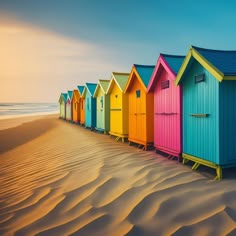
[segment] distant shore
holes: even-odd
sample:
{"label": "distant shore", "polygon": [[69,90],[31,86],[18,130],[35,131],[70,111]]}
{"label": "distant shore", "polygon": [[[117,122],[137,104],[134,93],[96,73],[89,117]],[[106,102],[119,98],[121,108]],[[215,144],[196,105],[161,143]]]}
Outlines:
{"label": "distant shore", "polygon": [[109,235],[116,236],[126,235],[131,236],[146,235],[150,236],[181,235],[236,235],[236,171],[227,172],[224,179],[218,182],[213,180],[215,173],[208,173],[209,177],[201,173],[193,172],[190,166],[185,166],[176,161],[172,161],[152,151],[143,151],[126,143],[115,142],[114,138],[107,135],[96,133],[77,125],[58,119],[58,114],[50,115],[19,117],[12,119],[1,120],[0,141],[0,235],[53,235],[62,236],[66,235],[99,236]]}
{"label": "distant shore", "polygon": [[41,112],[41,113],[23,114],[14,115],[6,116],[0,116],[0,130],[6,129],[18,126],[26,122],[28,122],[42,118],[46,116],[55,116],[59,117],[59,113],[57,112]]}

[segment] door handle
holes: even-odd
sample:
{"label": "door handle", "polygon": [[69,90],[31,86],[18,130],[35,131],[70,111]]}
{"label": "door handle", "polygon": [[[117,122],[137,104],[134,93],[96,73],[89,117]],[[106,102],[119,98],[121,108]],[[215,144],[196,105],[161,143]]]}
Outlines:
{"label": "door handle", "polygon": [[190,114],[190,116],[197,117],[201,118],[202,116],[202,118],[207,117],[210,115],[208,114]]}

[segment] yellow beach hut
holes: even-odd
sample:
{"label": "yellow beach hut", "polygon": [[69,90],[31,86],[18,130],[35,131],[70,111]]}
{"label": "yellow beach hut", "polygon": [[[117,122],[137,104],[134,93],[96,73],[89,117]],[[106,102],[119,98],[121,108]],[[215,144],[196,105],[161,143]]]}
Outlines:
{"label": "yellow beach hut", "polygon": [[78,90],[73,90],[72,99],[72,119],[74,123],[79,123],[80,121],[80,96]]}
{"label": "yellow beach hut", "polygon": [[128,81],[129,73],[125,73],[113,72],[111,78],[107,91],[107,94],[111,95],[110,96],[110,129],[109,134],[118,137],[116,138],[117,142],[120,138],[124,143],[124,139],[129,137],[128,136],[128,105],[129,107],[128,100],[128,95],[123,93],[127,82]]}
{"label": "yellow beach hut", "polygon": [[97,105],[96,108],[96,113],[97,118],[96,121],[96,125],[95,129],[98,131],[104,132],[105,133],[109,132],[110,128],[110,95],[106,93],[109,85],[110,80],[98,80],[98,83],[95,90],[93,97],[97,99],[96,100]]}

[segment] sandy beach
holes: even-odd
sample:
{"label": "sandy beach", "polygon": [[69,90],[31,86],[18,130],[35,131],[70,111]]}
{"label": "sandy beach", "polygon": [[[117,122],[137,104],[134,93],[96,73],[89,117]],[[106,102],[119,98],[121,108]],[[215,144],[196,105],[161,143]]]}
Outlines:
{"label": "sandy beach", "polygon": [[170,235],[236,235],[236,173],[235,169],[225,171],[223,181],[213,181],[215,172],[202,167],[199,172],[193,172],[189,166],[184,166],[176,161],[169,160],[153,151],[143,151],[126,143],[115,142],[114,138],[107,135],[99,134],[62,120],[58,119],[58,115],[50,115],[31,119],[23,118],[19,121],[0,120],[0,235],[53,235],[116,236],[125,235],[129,236]]}

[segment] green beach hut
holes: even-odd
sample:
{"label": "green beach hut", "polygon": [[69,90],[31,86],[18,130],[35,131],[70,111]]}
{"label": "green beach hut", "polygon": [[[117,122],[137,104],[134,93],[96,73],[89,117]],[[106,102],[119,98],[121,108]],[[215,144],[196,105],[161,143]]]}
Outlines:
{"label": "green beach hut", "polygon": [[66,106],[66,120],[71,121],[72,119],[72,99],[73,91],[68,91],[67,95]]}
{"label": "green beach hut", "polygon": [[61,93],[59,100],[59,106],[60,112],[59,117],[63,119],[67,118],[66,117],[66,107],[67,93]]}
{"label": "green beach hut", "polygon": [[96,121],[96,125],[95,129],[98,131],[104,132],[105,133],[109,132],[110,128],[110,95],[106,93],[110,81],[108,80],[98,80],[98,83],[95,90],[93,97],[96,98],[96,105],[97,103],[96,109],[96,113],[97,117]]}

